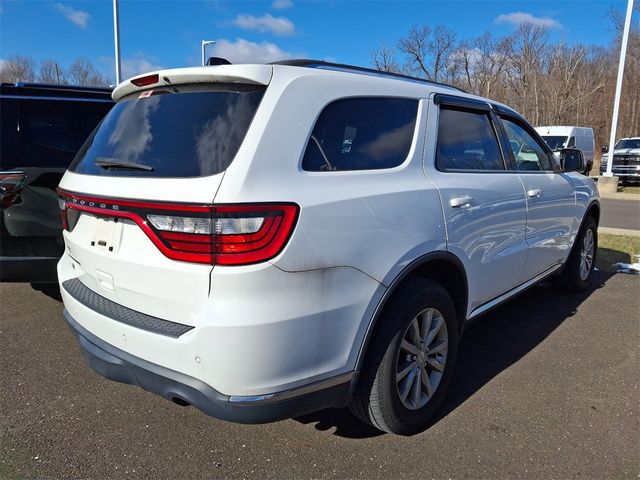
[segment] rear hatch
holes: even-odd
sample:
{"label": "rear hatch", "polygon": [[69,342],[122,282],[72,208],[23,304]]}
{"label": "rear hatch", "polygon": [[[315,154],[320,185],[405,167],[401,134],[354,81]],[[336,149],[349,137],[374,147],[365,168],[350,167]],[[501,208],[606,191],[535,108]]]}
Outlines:
{"label": "rear hatch", "polygon": [[237,155],[250,154],[243,143],[271,76],[271,66],[223,66],[167,71],[135,78],[119,86],[114,92],[114,98],[119,101],[82,147],[61,182],[59,190],[67,256],[61,260],[70,262],[72,275],[90,289],[111,301],[143,313],[182,324],[195,325],[199,311],[208,295],[216,248],[212,239],[215,233],[251,234],[261,228],[256,212],[224,212],[212,205],[225,171]]}

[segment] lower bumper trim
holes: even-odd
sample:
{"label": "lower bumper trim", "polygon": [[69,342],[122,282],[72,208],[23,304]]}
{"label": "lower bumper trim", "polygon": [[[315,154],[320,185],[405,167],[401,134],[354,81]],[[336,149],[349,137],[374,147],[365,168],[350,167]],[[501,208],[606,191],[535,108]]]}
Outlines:
{"label": "lower bumper trim", "polygon": [[351,384],[354,378],[352,373],[342,375],[295,389],[268,395],[232,397],[222,394],[198,379],[136,357],[113,346],[93,335],[83,327],[65,310],[64,317],[79,341],[83,356],[88,366],[105,378],[115,381],[139,386],[164,398],[180,404],[188,404],[194,406],[208,415],[227,421],[250,424],[265,423],[294,417],[331,407],[343,407],[348,403],[351,392]]}

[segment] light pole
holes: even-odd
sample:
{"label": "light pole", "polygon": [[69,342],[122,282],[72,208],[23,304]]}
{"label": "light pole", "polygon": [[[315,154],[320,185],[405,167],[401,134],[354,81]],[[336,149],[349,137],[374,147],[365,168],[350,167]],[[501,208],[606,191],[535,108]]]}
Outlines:
{"label": "light pole", "polygon": [[208,44],[209,45],[217,43],[214,41],[208,41],[202,40],[201,43],[201,52],[202,62],[202,66],[205,66],[205,60],[206,62],[205,53],[205,48]]}
{"label": "light pole", "polygon": [[634,0],[628,0],[626,15],[623,33],[617,79],[611,130],[609,146],[609,152],[606,173],[605,171],[604,176],[613,177],[612,170],[614,149],[616,137],[618,114],[624,71],[626,53],[632,14]]}
{"label": "light pole", "polygon": [[121,70],[120,51],[119,28],[119,13],[118,0],[113,0],[114,33],[115,57],[115,63],[116,85],[120,84],[121,80]]}

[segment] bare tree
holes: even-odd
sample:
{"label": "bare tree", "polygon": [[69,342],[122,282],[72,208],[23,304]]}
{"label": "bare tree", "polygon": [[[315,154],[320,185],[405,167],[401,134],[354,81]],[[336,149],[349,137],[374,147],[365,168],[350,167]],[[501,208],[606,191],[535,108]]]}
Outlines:
{"label": "bare tree", "polygon": [[39,81],[44,83],[57,84],[67,84],[67,73],[55,60],[48,59],[41,62],[39,72]]}
{"label": "bare tree", "polygon": [[36,74],[36,63],[32,57],[23,56],[19,55],[15,55],[2,63],[0,70],[0,81],[9,83],[22,82],[35,82],[37,77]]}
{"label": "bare tree", "polygon": [[506,80],[511,87],[510,90],[513,95],[512,103],[535,124],[539,124],[540,116],[540,87],[542,74],[546,57],[545,52],[548,41],[548,28],[529,24],[521,24],[518,28],[508,39],[507,48],[505,52],[507,61]]}
{"label": "bare tree", "polygon": [[[568,124],[593,127],[598,145],[606,142],[610,126],[624,17],[614,12],[610,18],[616,34],[609,48],[578,45],[570,46],[550,43],[547,29],[523,23],[512,35],[502,37],[487,33],[474,39],[457,42],[454,32],[442,26],[412,26],[406,36],[400,39],[395,50],[384,47],[371,52],[371,62],[376,68],[389,71],[399,70],[432,80],[446,81],[474,93],[506,103],[516,108],[535,125]],[[640,131],[640,14],[640,5],[637,1],[628,44],[618,128],[620,136],[638,135]],[[396,59],[403,57],[407,63],[400,65]]]}
{"label": "bare tree", "polygon": [[398,49],[405,57],[407,61],[404,69],[409,73],[434,81],[453,81],[457,77],[457,58],[450,58],[455,49],[456,34],[452,30],[442,25],[438,25],[432,30],[428,25],[418,26],[413,25],[407,36],[400,39],[398,43]]}
{"label": "bare tree", "polygon": [[68,73],[69,83],[76,85],[89,86],[108,86],[109,82],[105,76],[97,70],[87,58],[83,57],[79,57],[68,67]]}
{"label": "bare tree", "polygon": [[398,73],[402,71],[398,63],[395,50],[392,48],[384,45],[371,51],[370,56],[370,62],[373,67],[378,70],[387,72]]}
{"label": "bare tree", "polygon": [[431,57],[432,71],[432,80],[437,81],[444,81],[453,82],[456,78],[458,69],[456,60],[450,61],[450,57],[455,48],[456,42],[456,35],[454,31],[442,25],[437,25],[435,28],[428,44],[428,52]]}
{"label": "bare tree", "polygon": [[429,67],[428,63],[429,47],[429,39],[431,32],[430,28],[426,25],[418,26],[413,25],[407,36],[399,40],[397,49],[407,57],[407,63],[406,68],[409,72],[428,79],[433,79],[432,75],[432,71]]}

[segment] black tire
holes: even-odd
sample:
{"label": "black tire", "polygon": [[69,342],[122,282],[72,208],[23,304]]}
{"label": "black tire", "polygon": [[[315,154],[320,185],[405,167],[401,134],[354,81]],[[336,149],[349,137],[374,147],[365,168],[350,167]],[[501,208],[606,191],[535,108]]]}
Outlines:
{"label": "black tire", "polygon": [[[403,435],[410,435],[424,430],[444,399],[454,371],[457,354],[459,331],[455,307],[447,291],[436,282],[421,278],[410,278],[401,285],[390,300],[379,319],[370,341],[358,382],[350,404],[351,411],[360,419],[383,431]],[[421,401],[428,399],[422,407],[407,408],[400,396],[396,378],[399,362],[409,362],[408,355],[403,354],[400,346],[405,335],[410,335],[408,328],[419,313],[433,309],[444,319],[445,328],[440,330],[446,334],[448,345],[443,372],[439,376],[439,382],[430,397],[422,393]],[[418,375],[417,385],[421,388],[419,367],[414,367]],[[425,371],[431,368],[423,356]],[[435,319],[432,327],[436,329]]]}
{"label": "black tire", "polygon": [[[588,216],[585,220],[577,237],[569,257],[561,274],[554,279],[554,286],[565,291],[577,293],[587,290],[591,284],[597,256],[598,239],[597,236],[597,224],[592,216]],[[581,275],[581,264],[584,242],[590,231],[593,239],[593,251],[592,260],[586,278]]]}

